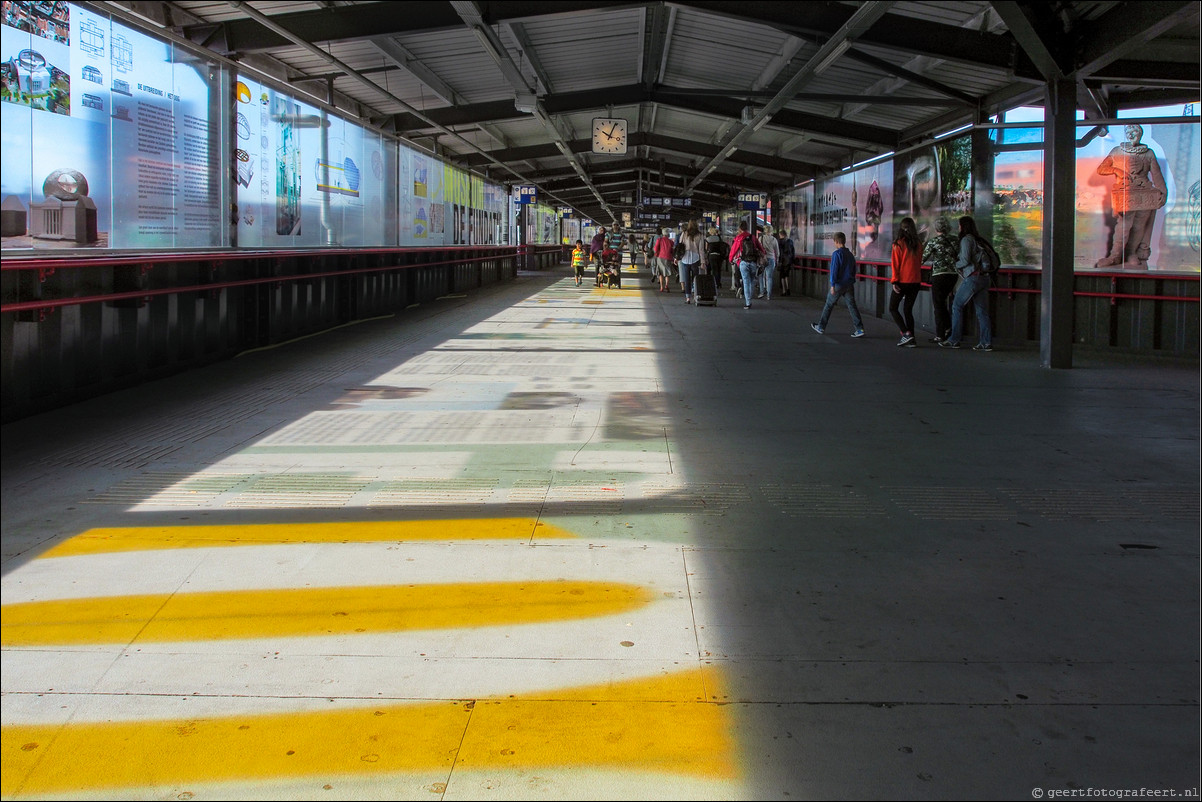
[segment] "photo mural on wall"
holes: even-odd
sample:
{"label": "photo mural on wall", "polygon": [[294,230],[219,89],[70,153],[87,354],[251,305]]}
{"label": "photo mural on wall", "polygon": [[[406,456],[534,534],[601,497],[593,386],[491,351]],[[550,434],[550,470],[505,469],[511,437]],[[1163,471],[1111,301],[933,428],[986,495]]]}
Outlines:
{"label": "photo mural on wall", "polygon": [[1199,247],[1197,229],[1200,146],[1198,125],[1184,124],[1116,124],[1078,152],[1076,266],[1144,270],[1199,271]]}
{"label": "photo mural on wall", "polygon": [[[1196,272],[1200,271],[1198,234],[1200,154],[1199,125],[1182,123],[1112,124],[1076,151],[1074,269],[1149,270]],[[1041,128],[1007,130],[1007,143],[1030,142],[1031,149],[997,153],[994,163],[993,240],[1004,264],[1041,267],[1044,213],[1042,132]],[[1181,109],[1181,116],[1195,116],[1197,103]],[[1091,129],[1079,126],[1077,139],[1084,139]]]}
{"label": "photo mural on wall", "polygon": [[831,238],[835,232],[843,232],[857,259],[867,261],[888,261],[893,227],[893,162],[886,161],[857,170],[851,170],[816,183],[814,202],[809,218],[814,234],[813,248],[820,254],[829,253]]}
{"label": "photo mural on wall", "polygon": [[935,231],[935,221],[940,217],[947,217],[952,224],[951,230],[956,230],[955,222],[958,217],[972,213],[971,156],[971,136],[960,136],[899,155],[893,160],[894,188],[894,225],[907,216],[914,220],[921,240],[925,241]]}

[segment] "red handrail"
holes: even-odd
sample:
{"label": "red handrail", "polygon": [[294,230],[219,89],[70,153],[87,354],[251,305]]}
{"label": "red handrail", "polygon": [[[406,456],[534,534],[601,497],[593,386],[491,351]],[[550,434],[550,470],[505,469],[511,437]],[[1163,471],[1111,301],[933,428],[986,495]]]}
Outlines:
{"label": "red handrail", "polygon": [[[43,268],[59,268],[209,261],[244,261],[252,259],[375,254],[396,254],[461,252],[466,251],[477,252],[488,249],[516,254],[518,246],[511,245],[430,246],[397,248],[322,248],[279,250],[265,250],[153,252],[149,253],[131,252],[119,255],[88,256],[75,254],[60,256],[18,256],[6,255],[0,265],[0,270],[29,270]],[[528,246],[550,250],[558,246]]]}
{"label": "red handrail", "polygon": [[[490,256],[401,265],[391,265],[314,273],[283,275],[189,286],[139,290],[99,295],[19,302],[0,306],[0,312],[37,311],[92,303],[134,299],[147,299],[152,297],[193,292],[203,292],[230,288],[332,277],[344,277],[354,275],[407,269],[411,268],[470,263],[496,260],[498,256]],[[499,257],[507,260],[517,258],[517,253]],[[24,269],[36,267],[44,269],[46,264],[30,266]]]}
{"label": "red handrail", "polygon": [[[1090,297],[1107,298],[1113,301],[1118,299],[1141,300],[1199,302],[1199,296],[1176,296],[1150,295],[1134,293],[1102,292],[1074,290],[1072,294],[1076,297]],[[1091,273],[1076,274],[1088,277],[1109,278],[1114,282],[1118,280],[1170,280],[1199,281],[1201,276],[1193,274],[1152,275],[1131,273]],[[999,286],[988,288],[991,292],[1011,294],[1040,294],[1042,289]],[[828,272],[830,268],[825,268],[809,265],[799,265],[792,268],[817,272]],[[1004,268],[998,272],[1003,274],[1018,275],[1033,273],[1038,271],[1008,269]],[[857,278],[879,281],[887,281],[888,277],[857,273]],[[890,262],[862,261],[858,264],[871,264],[879,266],[889,266]],[[923,286],[930,287],[929,283],[924,282]],[[822,257],[808,257],[813,259]]]}

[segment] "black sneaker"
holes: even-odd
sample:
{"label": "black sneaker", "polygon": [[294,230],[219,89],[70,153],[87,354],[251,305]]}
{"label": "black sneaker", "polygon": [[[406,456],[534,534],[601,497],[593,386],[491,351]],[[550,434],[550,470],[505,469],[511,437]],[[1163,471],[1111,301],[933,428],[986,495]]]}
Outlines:
{"label": "black sneaker", "polygon": [[992,352],[993,349],[991,345],[978,344],[972,347],[974,351]]}

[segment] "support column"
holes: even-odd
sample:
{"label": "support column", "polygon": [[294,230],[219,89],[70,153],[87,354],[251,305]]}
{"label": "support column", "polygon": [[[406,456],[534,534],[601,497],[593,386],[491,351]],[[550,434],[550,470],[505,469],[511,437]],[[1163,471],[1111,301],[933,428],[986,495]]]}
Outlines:
{"label": "support column", "polygon": [[1044,142],[1044,177],[1040,365],[1051,368],[1072,368],[1073,323],[1074,309],[1075,187],[1076,151],[1075,145],[1077,85],[1073,79],[1060,78],[1049,80],[1045,111]]}

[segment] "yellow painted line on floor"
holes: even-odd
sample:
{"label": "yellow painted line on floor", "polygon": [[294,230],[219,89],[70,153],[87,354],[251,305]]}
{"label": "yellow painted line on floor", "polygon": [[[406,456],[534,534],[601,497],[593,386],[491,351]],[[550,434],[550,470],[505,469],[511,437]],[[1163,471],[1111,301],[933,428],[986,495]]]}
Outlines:
{"label": "yellow painted line on floor", "polygon": [[573,534],[556,526],[524,518],[483,518],[479,519],[430,520],[399,522],[359,522],[99,528],[88,530],[48,550],[41,557],[58,557],[142,550],[298,543],[371,542],[435,540],[509,540],[575,538]]}
{"label": "yellow painted line on floor", "polygon": [[5,647],[163,642],[334,635],[507,625],[569,620],[614,614],[640,608],[654,599],[652,592],[635,584],[559,580],[553,581],[481,582],[423,585],[314,588],[158,594],[51,600],[4,605],[0,610],[0,642]]}
{"label": "yellow painted line on floor", "polygon": [[[115,789],[179,789],[202,783],[267,781],[303,777],[345,785],[348,779],[408,771],[436,771],[444,775],[453,763],[461,769],[521,769],[530,767],[607,768],[676,773],[712,779],[736,778],[736,766],[727,707],[704,701],[702,671],[690,670],[658,678],[475,702],[444,702],[381,706],[333,712],[235,716],[189,720],[31,726],[6,724],[0,731],[0,792],[7,798]],[[716,674],[709,672],[703,680],[711,684]]]}

